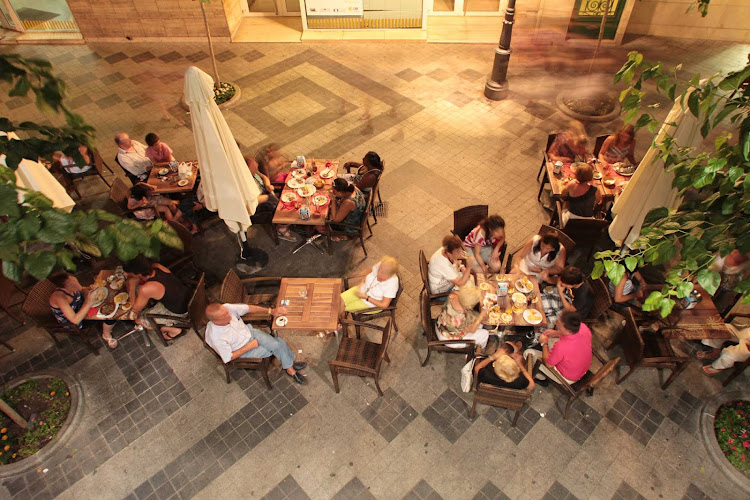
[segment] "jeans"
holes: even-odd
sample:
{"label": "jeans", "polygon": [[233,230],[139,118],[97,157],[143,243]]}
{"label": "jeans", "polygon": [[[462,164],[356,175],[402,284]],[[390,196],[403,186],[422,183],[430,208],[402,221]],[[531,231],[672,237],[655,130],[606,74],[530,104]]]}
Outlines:
{"label": "jeans", "polygon": [[271,356],[276,357],[280,361],[282,368],[286,370],[292,366],[294,361],[295,357],[283,339],[274,337],[248,325],[248,329],[252,332],[252,337],[258,342],[259,346],[242,355],[243,358],[263,358]]}

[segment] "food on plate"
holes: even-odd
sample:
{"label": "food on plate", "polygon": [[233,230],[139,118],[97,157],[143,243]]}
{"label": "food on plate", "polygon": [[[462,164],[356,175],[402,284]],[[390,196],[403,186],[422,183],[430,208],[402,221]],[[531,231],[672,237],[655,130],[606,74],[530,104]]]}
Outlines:
{"label": "food on plate", "polygon": [[498,305],[494,305],[489,309],[489,313],[491,314],[496,313],[496,314],[500,314],[500,306]]}
{"label": "food on plate", "polygon": [[631,164],[627,163],[618,162],[613,165],[614,170],[621,175],[628,176],[632,175],[636,171],[636,166]]}
{"label": "food on plate", "polygon": [[511,299],[514,304],[521,304],[521,303],[525,304],[526,302],[526,297],[523,293],[517,292],[516,292],[512,294]]}
{"label": "food on plate", "polygon": [[131,302],[124,302],[120,307],[122,311],[129,311],[132,307],[132,306]]}
{"label": "food on plate", "polygon": [[108,303],[103,305],[102,305],[99,311],[99,315],[107,316],[113,313],[115,309],[115,305],[113,304]]}
{"label": "food on plate", "polygon": [[492,289],[492,286],[487,282],[482,282],[479,286],[480,289],[483,290],[488,291]]}
{"label": "food on plate", "polygon": [[499,321],[500,317],[500,313],[496,312],[491,312],[488,314],[488,318],[491,323],[496,323]]}
{"label": "food on plate", "polygon": [[186,179],[182,179],[177,182],[178,186],[182,187],[186,186],[189,182],[190,181]]}
{"label": "food on plate", "polygon": [[297,194],[298,194],[303,197],[308,197],[314,194],[316,190],[315,186],[309,185],[303,185],[303,186],[297,189]]}
{"label": "food on plate", "polygon": [[601,179],[602,178],[602,174],[598,171],[595,171],[593,175],[593,178],[597,180]]}
{"label": "food on plate", "polygon": [[315,179],[313,183],[314,186],[318,189],[322,189],[325,185],[324,181],[321,179]]}
{"label": "food on plate", "polygon": [[511,322],[513,318],[512,314],[504,313],[502,313],[501,318],[501,320],[505,323],[509,323]]}
{"label": "food on plate", "polygon": [[533,284],[528,278],[524,276],[524,277],[516,281],[515,285],[516,289],[523,293],[530,293],[533,289]]}
{"label": "food on plate", "polygon": [[286,203],[290,203],[296,200],[297,198],[297,194],[293,192],[284,192],[281,197],[281,201]]}
{"label": "food on plate", "polygon": [[104,287],[99,287],[92,291],[91,294],[93,296],[92,303],[92,307],[96,307],[106,300],[108,293],[107,289]]}
{"label": "food on plate", "polygon": [[168,168],[162,168],[158,171],[159,175],[164,176],[168,175],[170,171]]}
{"label": "food on plate", "polygon": [[604,185],[608,187],[613,187],[615,184],[615,180],[613,179],[605,179],[603,182]]}
{"label": "food on plate", "polygon": [[295,189],[299,188],[305,185],[305,184],[304,180],[291,177],[287,182],[288,187]]}
{"label": "food on plate", "polygon": [[528,309],[524,311],[523,317],[526,321],[531,324],[539,324],[542,320],[542,314],[538,310],[534,309]]}
{"label": "food on plate", "polygon": [[306,172],[305,170],[300,168],[301,169],[296,169],[291,172],[293,177],[297,178],[299,178],[297,179],[306,177]]}
{"label": "food on plate", "polygon": [[122,303],[126,302],[129,296],[127,292],[122,292],[115,295],[114,299],[114,303]]}
{"label": "food on plate", "polygon": [[278,316],[275,322],[277,326],[283,327],[284,326],[288,323],[288,318],[285,316]]}
{"label": "food on plate", "polygon": [[122,288],[123,284],[124,284],[125,280],[124,278],[117,278],[110,283],[109,287],[113,290],[117,290],[121,288]]}
{"label": "food on plate", "polygon": [[325,205],[328,201],[327,197],[323,195],[317,195],[313,197],[313,203],[316,205],[321,206]]}
{"label": "food on plate", "polygon": [[333,170],[329,168],[326,168],[321,172],[320,177],[326,179],[330,178],[334,176],[334,172]]}

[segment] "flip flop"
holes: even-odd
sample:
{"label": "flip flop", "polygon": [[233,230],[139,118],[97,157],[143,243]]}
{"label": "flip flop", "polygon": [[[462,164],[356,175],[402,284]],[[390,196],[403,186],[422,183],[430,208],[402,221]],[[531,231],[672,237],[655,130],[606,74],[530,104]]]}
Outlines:
{"label": "flip flop", "polygon": [[295,242],[297,241],[297,238],[293,235],[288,232],[286,233],[278,233],[278,238],[284,240],[284,241]]}
{"label": "flip flop", "polygon": [[713,368],[709,365],[706,365],[702,367],[702,369],[703,373],[709,376],[711,376],[719,373],[720,371]]}
{"label": "flip flop", "polygon": [[184,332],[180,331],[180,332],[172,336],[169,335],[163,332],[160,332],[163,338],[168,341],[173,340]]}

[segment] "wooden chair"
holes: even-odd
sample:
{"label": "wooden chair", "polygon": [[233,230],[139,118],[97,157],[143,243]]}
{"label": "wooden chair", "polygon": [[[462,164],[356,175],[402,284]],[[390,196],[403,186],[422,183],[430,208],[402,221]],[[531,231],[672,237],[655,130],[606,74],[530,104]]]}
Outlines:
{"label": "wooden chair", "polygon": [[205,311],[208,304],[208,299],[205,288],[204,274],[202,274],[199,280],[195,292],[188,305],[189,316],[193,329],[205,348],[215,357],[224,370],[227,384],[231,384],[230,371],[235,368],[260,371],[268,390],[273,388],[269,378],[268,373],[272,365],[272,357],[260,358],[238,358],[227,363],[224,363],[220,356],[205,342],[205,330],[208,320],[205,314]]}
{"label": "wooden chair", "polygon": [[[196,269],[192,244],[193,242],[193,236],[189,230],[179,222],[173,221],[168,221],[167,224],[174,230],[181,241],[183,246],[182,250],[164,246],[160,258],[161,263],[175,273],[186,268],[191,268]],[[189,281],[195,277],[197,273],[189,279],[183,281]]]}
{"label": "wooden chair", "polygon": [[463,241],[466,237],[484,218],[488,217],[488,205],[474,205],[465,207],[453,212],[454,224],[452,232]]}
{"label": "wooden chair", "polygon": [[[221,286],[219,299],[221,303],[249,303],[265,307],[275,307],[281,281],[281,277],[256,277],[241,280],[231,267],[227,272]],[[255,325],[262,325],[271,329],[273,318],[265,313],[250,313],[242,317],[244,322],[249,322]]]}
{"label": "wooden chair", "polygon": [[[395,297],[391,301],[388,307],[379,310],[379,312],[368,314],[364,312],[347,313],[347,315],[351,315],[352,320],[357,323],[363,323],[384,317],[389,317],[393,325],[395,333],[398,334],[398,328],[396,320],[396,313],[399,299],[403,291],[403,281],[402,276],[398,275],[399,286]],[[344,290],[348,290],[352,286],[359,282],[364,276],[343,277]],[[350,280],[355,280],[354,282],[350,284]],[[355,324],[355,328],[359,328]]]}
{"label": "wooden chair", "polygon": [[430,289],[428,273],[429,273],[428,262],[422,249],[419,252],[419,257],[420,273],[423,285],[423,290],[428,296],[429,301],[431,305],[440,303],[452,292],[450,291],[439,293],[432,293]]}
{"label": "wooden chair", "polygon": [[[383,203],[380,192],[379,184],[382,177],[382,169],[374,186],[369,191],[364,193],[368,198],[372,198],[372,202],[371,205],[372,209],[371,214],[374,220],[373,225],[377,224],[377,219],[376,208],[377,208],[383,205]],[[352,169],[356,169],[358,171],[363,167],[354,165],[346,166],[346,172],[351,175]],[[385,161],[381,159],[381,164],[384,170],[385,165]],[[377,197],[377,204],[376,206],[375,199]]]}
{"label": "wooden chair", "polygon": [[116,206],[119,209],[120,215],[133,218],[134,216],[133,210],[129,209],[127,205],[130,189],[121,179],[116,177],[113,181],[110,188],[109,198]]}
{"label": "wooden chair", "polygon": [[[476,405],[481,404],[515,410],[515,414],[510,427],[515,427],[521,411],[525,405],[531,401],[532,397],[533,391],[528,389],[515,389],[503,388],[484,383],[479,383],[477,374],[474,374],[473,383],[474,396],[469,415],[470,420],[474,418]],[[531,374],[533,359],[529,355],[526,360],[529,372]],[[518,375],[523,377],[523,374]]]}
{"label": "wooden chair", "polygon": [[552,385],[556,386],[567,398],[567,400],[564,411],[558,407],[566,421],[568,419],[569,409],[572,404],[582,393],[586,392],[589,396],[593,395],[595,387],[615,369],[619,363],[621,358],[619,357],[608,361],[595,373],[587,372],[583,378],[570,385],[560,374],[555,367],[551,367],[552,372],[557,376],[559,383],[553,381]]}
{"label": "wooden chair", "polygon": [[606,135],[601,135],[596,137],[593,153],[594,158],[598,158],[600,152],[604,142],[611,134],[604,134]]}
{"label": "wooden chair", "polygon": [[609,293],[609,289],[601,277],[595,280],[588,278],[588,281],[594,296],[593,304],[588,318],[584,319],[583,322],[590,325],[595,322],[612,306],[613,302]]}
{"label": "wooden chair", "polygon": [[462,354],[466,356],[468,360],[473,359],[476,346],[475,340],[442,340],[438,338],[435,323],[432,316],[431,307],[427,294],[423,292],[420,295],[420,302],[421,322],[423,330],[423,334],[427,337],[427,354],[421,365],[423,368],[427,364],[433,351]]}
{"label": "wooden chair", "polygon": [[[364,215],[363,213],[359,226],[342,223],[334,223],[329,220],[325,220],[328,245],[328,252],[331,256],[333,252],[333,236],[341,236],[358,237],[366,258],[367,252],[365,246],[365,239],[372,237],[372,231],[369,225],[369,217],[372,207],[373,196],[367,198]],[[353,232],[347,232],[335,228],[333,226],[350,228],[356,230]],[[369,231],[371,235],[366,238],[364,236],[366,227]]]}
{"label": "wooden chair", "polygon": [[69,323],[62,324],[57,321],[52,312],[50,307],[49,300],[52,294],[56,289],[55,285],[46,279],[36,283],[26,297],[22,306],[22,311],[36,321],[37,325],[43,328],[50,336],[57,346],[60,344],[55,334],[65,334],[80,339],[96,355],[98,355],[98,348],[91,342],[90,335],[93,329],[92,325],[87,325],[83,327]]}
{"label": "wooden chair", "polygon": [[690,357],[676,355],[669,341],[659,331],[645,336],[641,334],[631,311],[628,309],[622,312],[625,319],[625,325],[613,344],[621,344],[625,361],[629,366],[629,371],[615,382],[619,384],[629,377],[636,368],[642,367],[672,370],[671,374],[661,387],[664,391],[688,365]]}
{"label": "wooden chair", "polygon": [[[565,248],[568,258],[576,246],[576,245],[570,237],[558,229],[547,225],[542,225],[537,234],[543,236],[547,234],[553,234],[557,236],[561,245]],[[525,243],[517,247],[511,252],[508,255],[505,272],[510,273],[513,266],[513,260],[517,253],[522,249],[525,244]]]}
{"label": "wooden chair", "polygon": [[[154,332],[161,341],[166,348],[174,341],[186,333],[193,325],[189,316],[185,317],[168,314],[157,314],[145,313],[143,317],[154,326]],[[179,334],[167,340],[162,334],[160,328],[164,326],[172,326],[183,329]],[[191,297],[189,304],[193,302],[198,292],[197,286]],[[205,277],[202,272],[198,282],[204,286]],[[149,330],[144,331],[149,333]]]}
{"label": "wooden chair", "polygon": [[[537,177],[538,182],[545,170],[546,162],[548,161],[547,152],[556,138],[559,133],[554,133],[548,135],[547,143],[545,148],[543,151],[543,156],[540,168]],[[544,179],[542,182],[542,188],[545,183]],[[546,173],[544,178],[546,179]],[[541,188],[540,190],[540,196],[541,194]]]}
{"label": "wooden chair", "polygon": [[595,246],[601,237],[602,233],[607,230],[610,223],[607,219],[587,218],[585,219],[570,219],[561,231],[573,241],[574,241],[577,247],[589,248],[586,260],[590,260]]}
{"label": "wooden chair", "polygon": [[[333,382],[336,393],[340,393],[338,378],[339,373],[358,375],[362,377],[372,377],[379,395],[383,397],[383,392],[379,385],[379,377],[383,359],[390,362],[387,355],[387,350],[390,339],[391,319],[383,327],[371,324],[351,321],[341,321],[344,330],[335,360],[329,362]],[[359,333],[361,328],[370,329],[382,332],[381,343],[362,340]],[[349,325],[356,327],[356,338],[349,338]]]}

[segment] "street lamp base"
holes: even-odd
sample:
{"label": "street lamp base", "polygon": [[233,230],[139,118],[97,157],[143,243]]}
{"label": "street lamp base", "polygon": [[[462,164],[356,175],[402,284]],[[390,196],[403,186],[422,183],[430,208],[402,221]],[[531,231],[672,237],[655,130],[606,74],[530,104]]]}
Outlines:
{"label": "street lamp base", "polygon": [[497,101],[504,99],[508,96],[508,88],[509,86],[507,81],[500,83],[492,80],[488,78],[485,85],[484,96],[489,99]]}

